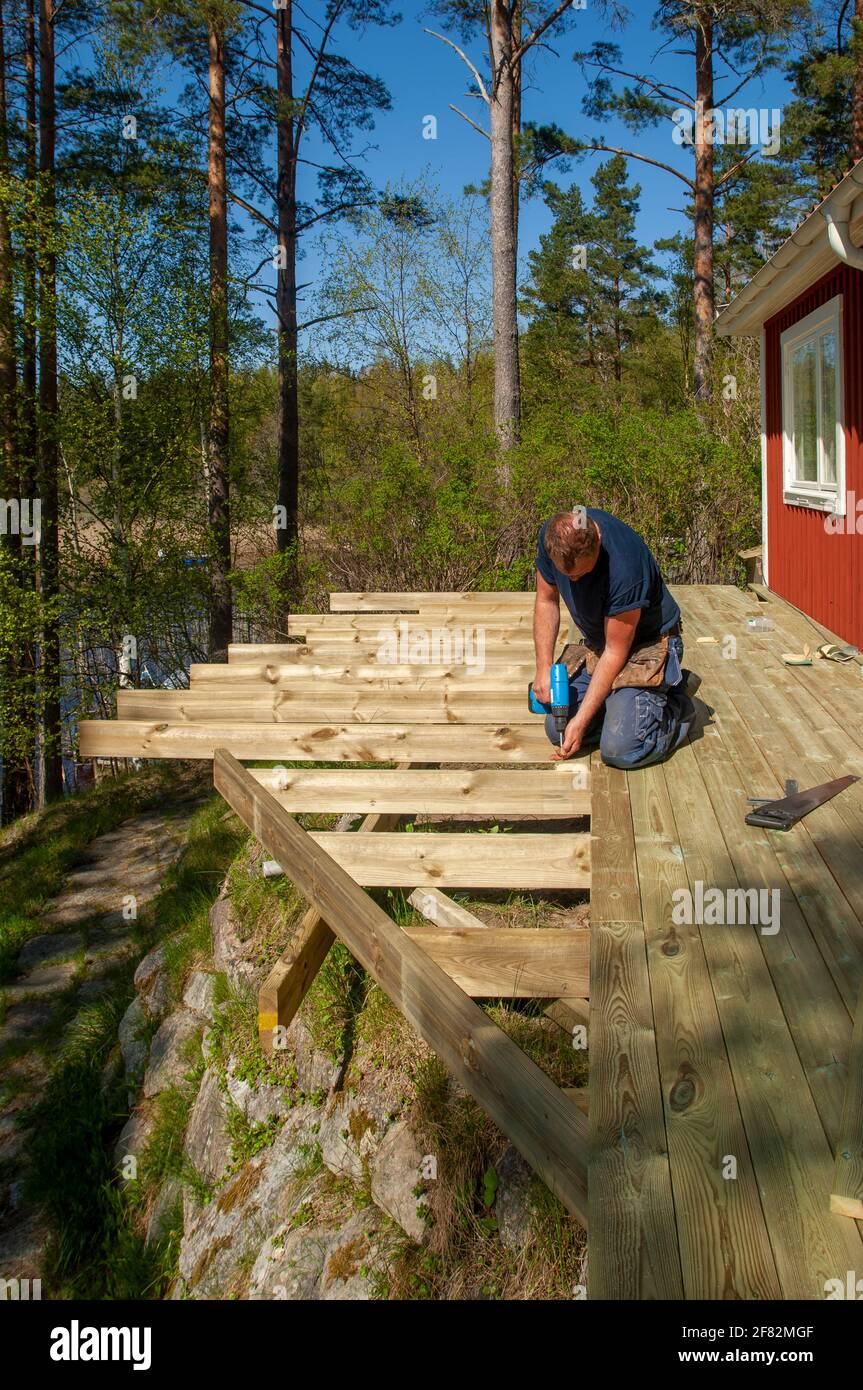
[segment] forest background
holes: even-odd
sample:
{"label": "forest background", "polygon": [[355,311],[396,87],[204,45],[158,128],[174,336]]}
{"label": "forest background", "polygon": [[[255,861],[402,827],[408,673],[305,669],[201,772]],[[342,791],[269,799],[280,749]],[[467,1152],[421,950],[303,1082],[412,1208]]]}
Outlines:
{"label": "forest background", "polygon": [[190,661],[224,660],[230,640],[287,640],[287,613],[325,607],[327,590],[530,587],[538,523],[553,509],[583,503],[605,507],[639,529],[674,582],[731,582],[740,574],[737,552],[760,538],[758,342],[714,340],[713,317],[863,151],[863,0],[673,0],[633,7],[607,0],[438,0],[403,7],[378,0],[0,0],[0,749],[4,822],[74,785],[77,718],[111,714],[118,686],[184,686]]}

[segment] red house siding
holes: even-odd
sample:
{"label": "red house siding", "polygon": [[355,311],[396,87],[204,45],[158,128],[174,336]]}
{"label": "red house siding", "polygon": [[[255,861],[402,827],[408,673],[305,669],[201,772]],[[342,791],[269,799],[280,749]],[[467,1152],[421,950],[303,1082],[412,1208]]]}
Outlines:
{"label": "red house siding", "polygon": [[[863,647],[863,532],[852,531],[855,522],[854,502],[863,496],[863,272],[842,264],[837,266],[765,324],[765,389],[767,452],[767,533],[769,588],[849,642]],[[843,346],[845,446],[845,489],[849,495],[844,534],[829,534],[825,529],[825,514],[788,505],[783,501],[781,333],[838,294],[843,295]],[[863,513],[856,519],[858,528],[863,528]]]}

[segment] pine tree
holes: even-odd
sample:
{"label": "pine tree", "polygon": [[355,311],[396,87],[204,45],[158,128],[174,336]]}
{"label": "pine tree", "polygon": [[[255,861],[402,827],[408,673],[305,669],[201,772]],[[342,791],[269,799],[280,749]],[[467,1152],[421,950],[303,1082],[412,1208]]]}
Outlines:
{"label": "pine tree", "polygon": [[550,183],[546,187],[546,202],[555,215],[552,229],[540,239],[540,249],[528,256],[532,279],[524,297],[524,309],[531,321],[531,353],[543,352],[561,380],[579,367],[588,367],[603,385],[614,382],[618,388],[624,377],[626,355],[648,321],[655,322],[662,301],[654,286],[659,272],[647,248],[639,244],[635,231],[640,187],[627,185],[625,159],[618,155],[598,168],[591,179],[595,199],[589,212],[576,185],[565,191]]}

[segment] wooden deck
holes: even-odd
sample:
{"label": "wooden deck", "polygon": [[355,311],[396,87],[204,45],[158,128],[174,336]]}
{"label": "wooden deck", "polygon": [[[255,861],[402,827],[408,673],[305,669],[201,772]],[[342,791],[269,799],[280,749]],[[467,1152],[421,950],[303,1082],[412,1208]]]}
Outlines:
{"label": "wooden deck", "polygon": [[[684,614],[685,663],[704,677],[697,699],[712,711],[703,730],[662,766],[628,774],[593,767],[593,839],[589,1209],[591,1297],[710,1299],[825,1298],[825,1281],[863,1270],[862,1224],[830,1211],[837,1147],[859,1176],[860,1136],[852,1116],[863,1078],[849,1063],[853,1021],[863,977],[863,782],[783,834],[744,825],[747,796],[782,796],[786,777],[809,787],[847,772],[863,774],[863,683],[859,666],[817,662],[810,668],[784,666],[781,653],[820,645],[825,636],[790,606],[725,587],[691,586],[675,592]],[[678,925],[674,920],[675,889],[696,890],[707,887],[777,889],[781,914],[776,932],[749,925]],[[746,628],[748,616],[770,616],[775,631],[757,636]]]}
{"label": "wooden deck", "polygon": [[[863,1277],[863,1135],[863,780],[783,834],[745,825],[748,796],[782,796],[787,777],[807,788],[848,772],[863,775],[863,684],[859,663],[784,666],[781,653],[819,646],[826,636],[784,602],[723,586],[690,586],[674,591],[683,611],[687,666],[701,675],[699,726],[687,745],[658,767],[626,774],[587,758],[552,770],[540,721],[526,713],[525,685],[532,670],[527,595],[331,595],[331,612],[291,620],[302,645],[232,648],[228,666],[194,667],[189,693],[122,692],[117,722],[82,726],[82,752],[95,756],[216,757],[219,787],[312,903],[296,939],[261,991],[261,1041],[291,1017],[338,933],[589,1230],[591,1299],[824,1299],[827,1280]],[[493,995],[558,998],[565,1021],[589,1018],[589,1121],[532,1065],[514,1064],[512,1045],[468,999]],[[590,888],[590,961],[575,933],[476,931],[439,887]],[[483,622],[487,641],[482,677],[455,662],[430,669],[380,663],[376,632],[403,610],[407,630]],[[400,814],[558,817],[560,827],[501,837],[397,833]],[[774,921],[700,924],[681,908],[681,889],[692,894],[762,890]],[[401,932],[369,901],[360,884],[415,887],[435,927]],[[291,814],[319,810],[365,812],[361,835],[301,832]],[[282,769],[245,771],[230,758],[280,759]],[[750,616],[770,616],[775,630],[761,636],[746,628]],[[590,812],[590,836],[570,822]],[[320,761],[364,767],[319,768]]]}

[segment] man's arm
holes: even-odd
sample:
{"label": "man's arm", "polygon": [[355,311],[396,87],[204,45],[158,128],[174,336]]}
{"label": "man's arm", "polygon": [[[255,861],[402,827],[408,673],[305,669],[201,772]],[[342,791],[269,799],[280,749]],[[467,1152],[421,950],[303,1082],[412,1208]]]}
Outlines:
{"label": "man's arm", "polygon": [[558,750],[553,756],[558,759],[570,757],[578,751],[586,731],[595,715],[601,708],[611,691],[613,683],[627,662],[641,614],[641,609],[635,609],[605,619],[605,647],[577,712],[566,728],[563,750]]}
{"label": "man's arm", "polygon": [[547,703],[550,697],[550,673],[560,622],[560,601],[557,587],[549,583],[537,570],[533,631],[536,660],[536,671],[533,683],[535,694],[540,701]]}

